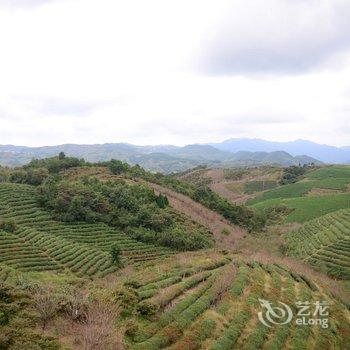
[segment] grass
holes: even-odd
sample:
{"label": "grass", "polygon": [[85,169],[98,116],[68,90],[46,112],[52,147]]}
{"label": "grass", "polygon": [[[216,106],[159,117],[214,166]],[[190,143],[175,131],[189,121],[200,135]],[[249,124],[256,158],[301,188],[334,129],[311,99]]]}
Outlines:
{"label": "grass", "polygon": [[[291,184],[282,186],[266,191],[259,196],[248,201],[248,204],[257,209],[265,209],[273,206],[284,205],[295,210],[285,217],[285,222],[305,222],[312,219],[340,209],[350,208],[350,193],[327,193],[327,190],[332,192],[336,191],[341,192],[345,192],[349,186],[350,180],[350,166],[327,166],[307,173],[304,179],[298,182]],[[315,190],[315,196],[307,196],[311,190]],[[321,190],[322,195],[318,195],[317,189]]]}
{"label": "grass", "polygon": [[333,165],[335,166],[331,166],[323,168],[311,172],[306,176],[310,179],[313,179],[318,180],[328,178],[345,178],[349,179],[350,177],[350,166],[341,166]]}
{"label": "grass", "polygon": [[287,215],[284,221],[287,223],[294,222],[298,222],[303,223],[331,212],[346,208],[350,208],[350,193],[344,193],[346,194],[329,195],[317,197],[305,197],[281,199],[270,199],[253,205],[254,208],[261,210],[274,206],[284,205],[290,208],[295,209],[288,215]]}
{"label": "grass", "polygon": [[250,194],[257,192],[273,189],[274,188],[278,186],[277,181],[269,180],[261,180],[259,181],[250,181],[245,183],[245,193]]}
{"label": "grass", "polygon": [[338,190],[345,190],[350,181],[350,178],[336,178],[334,179],[306,180],[304,180],[296,183],[282,186],[263,193],[262,195],[250,201],[249,200],[249,204],[254,204],[271,199],[278,199],[301,197],[307,194],[311,190],[317,188],[323,189]]}

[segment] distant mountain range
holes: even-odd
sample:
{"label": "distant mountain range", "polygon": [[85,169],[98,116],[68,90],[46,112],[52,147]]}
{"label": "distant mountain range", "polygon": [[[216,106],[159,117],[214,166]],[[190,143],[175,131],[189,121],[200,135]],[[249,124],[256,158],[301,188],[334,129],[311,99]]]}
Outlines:
{"label": "distant mountain range", "polygon": [[338,147],[314,143],[314,142],[303,140],[299,140],[288,142],[275,142],[258,139],[241,138],[243,139],[232,139],[226,140],[220,143],[212,143],[209,145],[221,150],[233,152],[243,151],[258,152],[265,152],[284,151],[293,156],[304,154],[317,159],[325,163],[341,163],[346,164],[350,163],[350,146],[344,147]]}
{"label": "distant mountain range", "polygon": [[[68,144],[55,146],[33,147],[6,145],[0,145],[0,165],[9,166],[19,166],[27,163],[34,158],[41,158],[50,157],[56,155],[62,151],[68,155],[86,159],[88,161],[93,162],[104,161],[112,159],[119,159],[127,162],[131,164],[138,164],[148,170],[167,173],[174,172],[183,171],[199,165],[204,165],[220,167],[249,166],[271,164],[285,166],[311,163],[322,164],[319,160],[308,155],[292,155],[283,150],[278,150],[266,151],[263,146],[262,149],[258,149],[258,141],[267,142],[260,140],[229,140],[221,143],[208,145],[202,145],[198,144],[179,147],[169,145],[151,146],[139,146],[123,143],[117,143],[86,145]],[[254,152],[252,151],[254,141],[256,145]],[[299,154],[307,154],[305,151]],[[247,146],[243,143],[246,141]]]}

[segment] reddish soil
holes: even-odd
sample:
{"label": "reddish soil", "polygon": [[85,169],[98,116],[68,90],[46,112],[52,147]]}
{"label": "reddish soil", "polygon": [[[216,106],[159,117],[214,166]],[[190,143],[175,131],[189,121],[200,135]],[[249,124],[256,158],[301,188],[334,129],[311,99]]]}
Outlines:
{"label": "reddish soil", "polygon": [[[196,222],[202,225],[214,234],[217,247],[221,249],[233,249],[237,240],[243,237],[246,233],[246,231],[236,226],[232,225],[224,218],[219,214],[205,207],[197,202],[186,196],[156,184],[151,183],[147,183],[150,187],[154,189],[157,194],[161,193],[169,198],[169,203],[173,208],[187,216]],[[222,233],[223,229],[229,230],[230,234],[226,235]]]}

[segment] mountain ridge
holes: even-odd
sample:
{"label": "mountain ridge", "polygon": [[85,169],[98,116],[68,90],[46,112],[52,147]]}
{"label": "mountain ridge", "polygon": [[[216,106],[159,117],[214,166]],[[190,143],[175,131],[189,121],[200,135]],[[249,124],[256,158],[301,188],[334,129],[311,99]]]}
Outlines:
{"label": "mountain ridge", "polygon": [[216,143],[207,143],[210,145],[221,150],[236,152],[243,150],[252,152],[261,151],[271,152],[276,151],[284,151],[294,156],[302,154],[306,154],[306,155],[326,163],[350,163],[350,146],[339,147],[316,143],[311,141],[299,139],[294,141],[280,142],[269,141],[261,139],[239,138],[232,138]]}
{"label": "mountain ridge", "polygon": [[148,170],[155,172],[162,172],[167,173],[183,171],[201,165],[215,166],[219,167],[250,166],[264,165],[268,164],[285,166],[311,163],[320,164],[322,163],[313,157],[299,155],[293,156],[284,151],[262,152],[241,151],[234,153],[230,151],[220,149],[211,145],[197,144],[187,145],[183,147],[168,145],[140,146],[124,143],[108,143],[104,144],[89,144],[91,145],[67,144],[52,146],[32,147],[8,145],[0,145],[0,165],[9,166],[20,166],[29,162],[34,158],[43,158],[55,156],[60,152],[64,152],[68,155],[84,159],[91,162],[107,161],[111,159],[117,159],[134,164],[138,164]]}

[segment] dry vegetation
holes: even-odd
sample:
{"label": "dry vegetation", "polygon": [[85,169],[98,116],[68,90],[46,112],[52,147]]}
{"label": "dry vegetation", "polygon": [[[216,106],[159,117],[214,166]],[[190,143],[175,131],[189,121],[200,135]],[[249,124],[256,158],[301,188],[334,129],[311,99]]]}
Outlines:
{"label": "dry vegetation", "polygon": [[[237,240],[243,237],[246,233],[243,229],[232,225],[219,214],[194,201],[188,197],[164,187],[151,183],[147,184],[154,189],[156,193],[161,193],[167,196],[170,204],[173,208],[189,217],[194,221],[199,223],[210,230],[214,235],[218,248],[225,249],[233,249]],[[224,228],[231,233],[228,235],[223,235],[222,232]]]}

